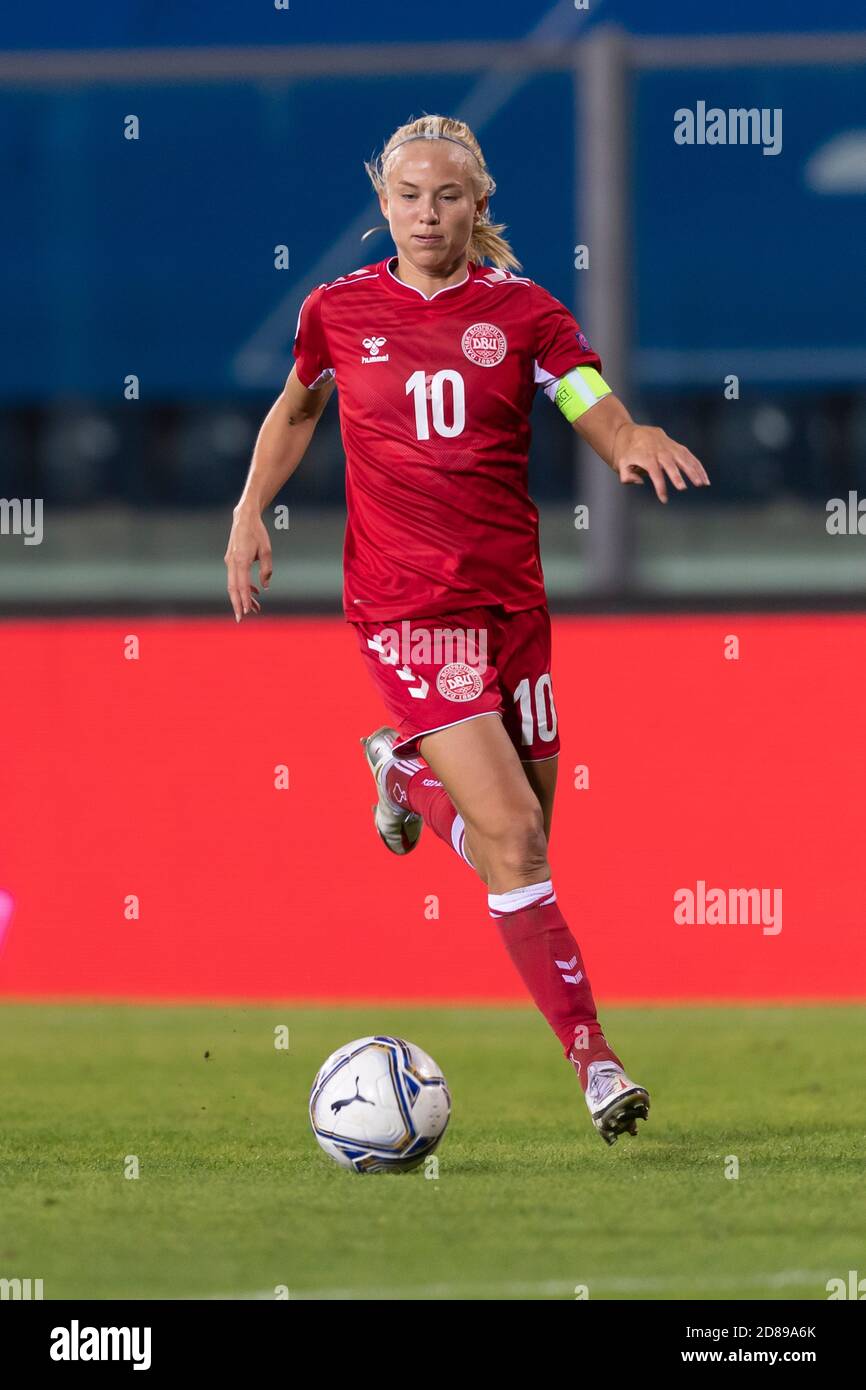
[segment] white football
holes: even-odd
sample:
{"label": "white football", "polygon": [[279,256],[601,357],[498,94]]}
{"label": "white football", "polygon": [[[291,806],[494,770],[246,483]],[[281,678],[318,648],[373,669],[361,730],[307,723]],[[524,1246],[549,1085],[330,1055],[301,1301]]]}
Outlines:
{"label": "white football", "polygon": [[403,1171],[419,1166],[440,1142],[450,1118],[451,1098],[445,1078],[433,1059],[413,1043],[390,1036],[372,1036],[350,1042],[327,1058],[317,1074],[310,1094],[310,1117],[313,1130],[322,1149],[341,1166],[360,1172]]}

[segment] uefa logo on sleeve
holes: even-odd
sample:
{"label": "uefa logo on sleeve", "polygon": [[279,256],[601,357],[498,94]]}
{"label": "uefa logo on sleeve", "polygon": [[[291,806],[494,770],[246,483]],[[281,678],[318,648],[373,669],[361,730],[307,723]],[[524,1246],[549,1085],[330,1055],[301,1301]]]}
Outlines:
{"label": "uefa logo on sleeve", "polygon": [[496,366],[504,359],[507,347],[506,337],[501,329],[490,323],[481,322],[473,325],[467,329],[462,338],[462,350],[467,359],[476,365],[487,368]]}

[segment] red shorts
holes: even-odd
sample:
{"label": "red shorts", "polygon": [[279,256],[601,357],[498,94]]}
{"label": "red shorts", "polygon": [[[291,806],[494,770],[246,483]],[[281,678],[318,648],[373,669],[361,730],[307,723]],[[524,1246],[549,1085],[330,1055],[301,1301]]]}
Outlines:
{"label": "red shorts", "polygon": [[557,755],[560,747],[551,679],[551,624],[546,604],[525,611],[506,612],[502,606],[475,607],[431,617],[353,623],[370,672],[398,734],[398,750],[405,755],[417,754],[417,738],[483,714],[499,714],[522,761],[540,761]]}

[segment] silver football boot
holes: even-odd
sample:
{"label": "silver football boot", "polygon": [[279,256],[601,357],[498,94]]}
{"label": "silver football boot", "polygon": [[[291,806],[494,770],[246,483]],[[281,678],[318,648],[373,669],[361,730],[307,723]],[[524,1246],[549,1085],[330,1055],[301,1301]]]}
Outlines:
{"label": "silver football boot", "polygon": [[423,826],[423,817],[407,809],[402,809],[394,804],[387,794],[382,774],[392,757],[392,749],[397,739],[396,729],[383,726],[360,740],[366,759],[374,778],[378,794],[378,802],[372,809],[378,834],[388,849],[395,854],[406,855],[417,845]]}
{"label": "silver football boot", "polygon": [[637,1133],[637,1119],[647,1120],[650,1103],[648,1092],[628,1078],[620,1066],[608,1059],[589,1063],[587,1085],[584,1095],[593,1122],[598,1132],[608,1145],[614,1144],[621,1133],[627,1132],[634,1137]]}

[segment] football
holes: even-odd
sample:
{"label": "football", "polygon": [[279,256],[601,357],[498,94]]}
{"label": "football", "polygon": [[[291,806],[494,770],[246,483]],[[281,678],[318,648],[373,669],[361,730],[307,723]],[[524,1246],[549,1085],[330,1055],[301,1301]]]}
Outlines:
{"label": "football", "polygon": [[433,1058],[413,1043],[390,1036],[371,1036],[348,1043],[326,1059],[315,1078],[310,1095],[310,1117],[314,1134],[325,1153],[341,1166],[360,1173],[410,1170],[420,1165],[438,1146],[450,1119],[451,1099],[446,1080]]}

